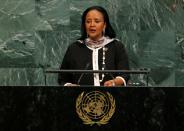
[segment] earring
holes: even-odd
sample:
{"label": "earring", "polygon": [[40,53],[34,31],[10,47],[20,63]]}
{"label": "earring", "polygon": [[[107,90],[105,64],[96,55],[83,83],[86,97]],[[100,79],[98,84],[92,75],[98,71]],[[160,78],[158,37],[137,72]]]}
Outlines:
{"label": "earring", "polygon": [[102,33],[103,35],[104,37],[105,35],[105,28],[104,28]]}

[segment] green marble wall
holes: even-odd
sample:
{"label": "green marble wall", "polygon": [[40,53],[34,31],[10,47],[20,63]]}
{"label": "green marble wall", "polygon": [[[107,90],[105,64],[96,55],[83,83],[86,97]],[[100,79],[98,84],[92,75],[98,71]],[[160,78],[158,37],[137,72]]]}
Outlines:
{"label": "green marble wall", "polygon": [[[57,85],[57,75],[53,74],[45,74],[44,70],[48,68],[58,69],[68,45],[73,41],[80,36],[80,18],[83,11],[88,7],[94,5],[100,5],[104,7],[108,10],[112,24],[117,33],[118,38],[124,42],[129,54],[131,69],[147,68],[151,69],[149,80],[149,85],[170,86],[184,86],[184,0],[0,0],[0,80],[0,85],[44,85],[46,79],[48,85]],[[134,75],[132,78],[132,82],[146,83],[144,75]]]}

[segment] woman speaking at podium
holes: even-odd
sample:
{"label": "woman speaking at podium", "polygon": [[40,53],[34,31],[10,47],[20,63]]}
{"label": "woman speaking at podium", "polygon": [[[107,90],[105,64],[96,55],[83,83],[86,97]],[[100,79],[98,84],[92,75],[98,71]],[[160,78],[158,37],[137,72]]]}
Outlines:
{"label": "woman speaking at podium", "polygon": [[[129,68],[128,56],[125,49],[124,45],[117,39],[115,39],[116,35],[114,30],[111,25],[109,19],[107,12],[103,7],[97,6],[92,6],[85,10],[82,16],[81,31],[81,37],[68,47],[62,62],[60,69],[65,70],[128,70]],[[60,85],[71,86],[83,85],[104,86],[125,86],[129,79],[129,75],[121,73],[86,73],[60,73],[58,77],[58,82]]]}

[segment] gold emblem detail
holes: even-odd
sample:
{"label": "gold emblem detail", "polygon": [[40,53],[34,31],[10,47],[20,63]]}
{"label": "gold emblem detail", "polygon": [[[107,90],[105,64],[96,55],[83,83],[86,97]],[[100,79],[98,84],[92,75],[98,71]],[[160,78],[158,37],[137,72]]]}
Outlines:
{"label": "gold emblem detail", "polygon": [[105,93],[98,91],[93,91],[85,94],[83,91],[80,95],[79,95],[76,101],[76,111],[78,115],[83,121],[84,124],[92,125],[96,124],[100,126],[100,125],[107,124],[110,119],[114,113],[115,111],[115,101],[113,97],[110,93],[107,92]]}

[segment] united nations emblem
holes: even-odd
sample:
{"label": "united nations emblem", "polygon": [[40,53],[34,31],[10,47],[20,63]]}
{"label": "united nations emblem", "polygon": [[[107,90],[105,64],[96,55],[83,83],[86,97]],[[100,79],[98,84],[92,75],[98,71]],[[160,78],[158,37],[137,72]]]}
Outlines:
{"label": "united nations emblem", "polygon": [[96,124],[100,126],[100,125],[107,124],[110,119],[113,115],[115,111],[115,107],[116,107],[114,98],[113,97],[110,93],[107,92],[105,93],[98,91],[91,91],[93,92],[86,93],[82,92],[78,97],[76,101],[76,111],[79,117],[80,118],[81,118],[84,124],[92,125]]}

